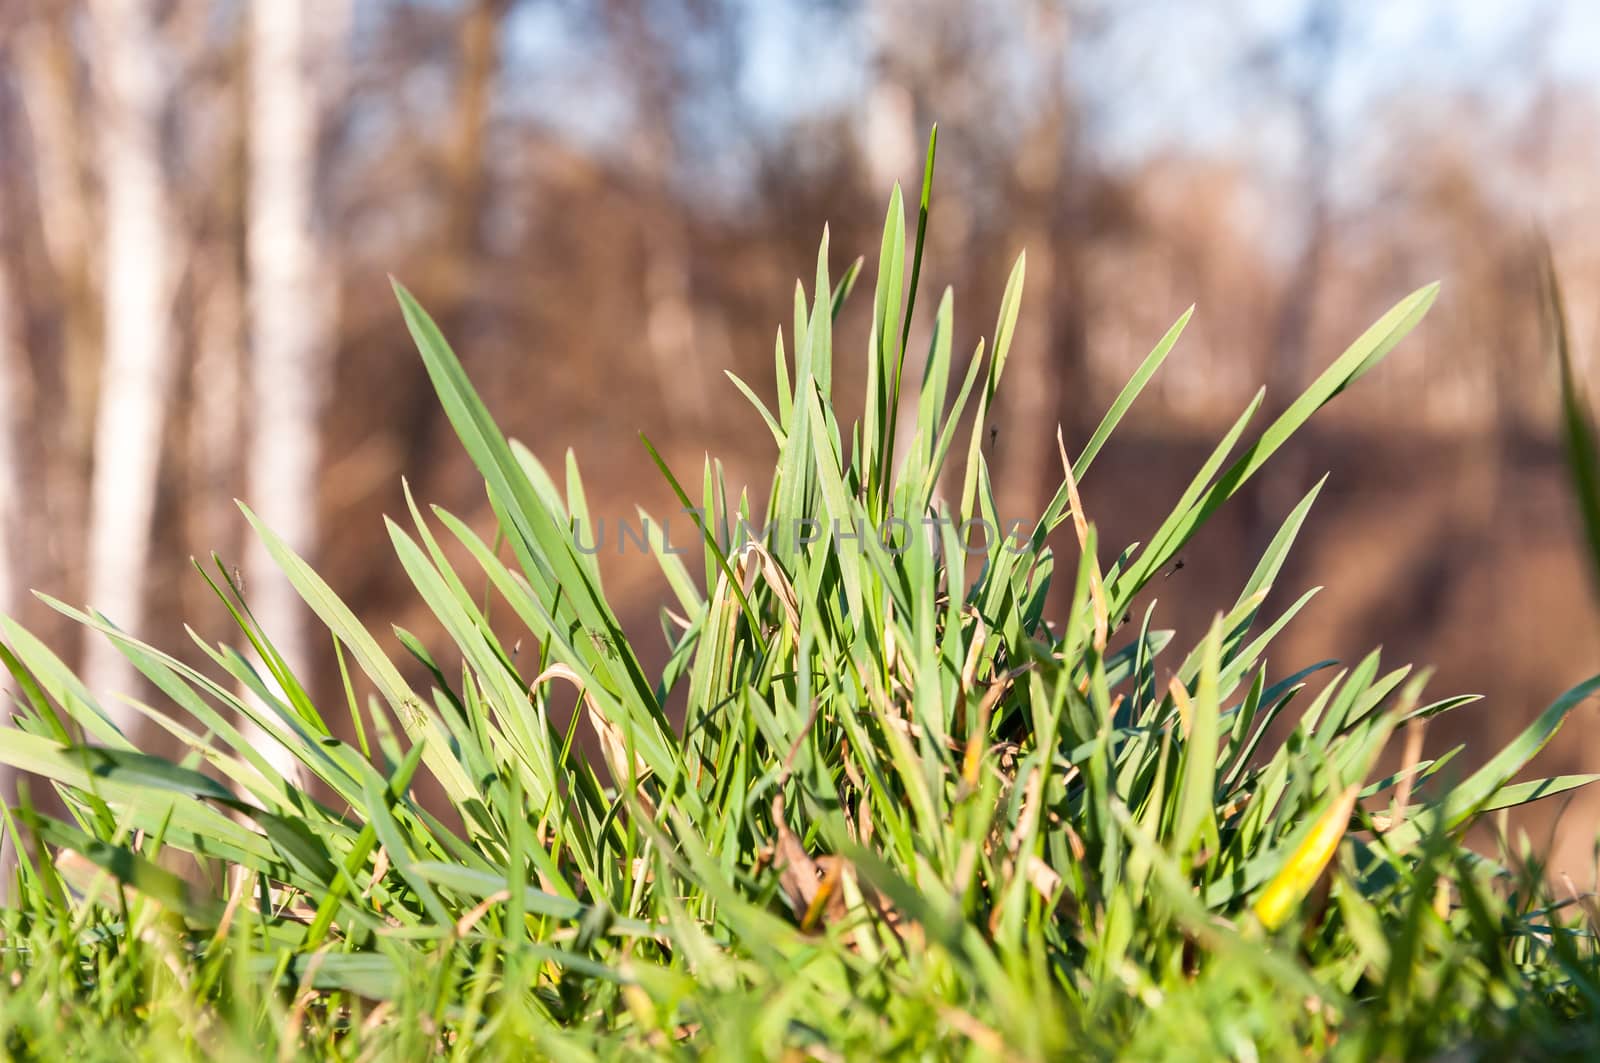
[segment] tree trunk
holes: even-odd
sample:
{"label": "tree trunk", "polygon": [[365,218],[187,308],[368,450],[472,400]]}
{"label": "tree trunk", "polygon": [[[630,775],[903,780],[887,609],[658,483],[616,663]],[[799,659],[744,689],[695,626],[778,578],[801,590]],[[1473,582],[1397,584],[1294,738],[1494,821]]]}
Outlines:
{"label": "tree trunk", "polygon": [[[11,188],[0,174],[0,615],[17,616],[30,575],[22,569],[27,553],[19,541],[25,528],[21,478],[20,445],[26,412],[32,408],[21,302],[13,282],[12,265],[20,260]],[[11,132],[6,99],[0,98],[0,145],[9,145]],[[9,800],[9,774],[0,768],[0,792]],[[10,675],[0,673],[0,689],[11,688]],[[0,48],[0,59],[10,57]]]}
{"label": "tree trunk", "polygon": [[[886,201],[895,182],[901,183],[910,233],[916,230],[923,157],[918,150],[918,102],[927,95],[925,85],[919,84],[906,50],[906,42],[914,39],[916,10],[904,0],[870,0],[866,14],[872,49],[868,87],[857,133],[867,175],[872,184],[869,192],[879,203]],[[916,433],[920,385],[928,358],[923,332],[907,347],[900,401],[895,414],[895,434],[889,454],[891,478],[910,449]],[[923,319],[929,319],[928,306],[937,304],[938,295],[924,292],[921,303]],[[898,335],[890,346],[898,350]]]}
{"label": "tree trunk", "polygon": [[871,0],[867,15],[873,46],[870,81],[857,133],[874,196],[886,198],[894,182],[902,182],[909,198],[915,202],[919,163],[916,96],[905,75],[895,48],[914,38],[912,21],[915,13],[901,0]]}
{"label": "tree trunk", "polygon": [[[1286,411],[1311,379],[1309,349],[1317,302],[1323,286],[1332,233],[1332,197],[1331,170],[1334,160],[1333,131],[1326,98],[1327,87],[1336,72],[1340,32],[1337,5],[1330,0],[1314,0],[1290,41],[1305,69],[1299,86],[1291,95],[1302,141],[1299,178],[1294,194],[1303,207],[1300,250],[1282,297],[1268,355],[1266,412],[1270,421]],[[1264,551],[1283,520],[1311,484],[1309,455],[1321,433],[1315,420],[1299,432],[1294,445],[1281,452],[1266,466],[1246,500],[1246,546],[1253,557]],[[1296,586],[1293,556],[1278,580],[1285,586]]]}
{"label": "tree trunk", "polygon": [[98,230],[96,205],[89,193],[93,149],[92,122],[78,88],[77,58],[72,43],[67,4],[50,4],[18,28],[10,54],[28,129],[33,164],[34,196],[51,277],[46,285],[62,333],[47,383],[41,380],[42,398],[59,418],[58,443],[39,455],[52,490],[37,500],[41,525],[51,527],[53,533],[37,544],[39,553],[33,560],[34,576],[67,596],[81,596],[88,521],[87,491],[95,415],[95,385],[102,354],[101,309],[90,235]]}
{"label": "tree trunk", "polygon": [[615,31],[635,72],[636,114],[631,147],[634,165],[647,205],[639,230],[645,352],[662,397],[661,408],[674,432],[690,429],[703,421],[708,413],[696,341],[696,314],[689,235],[685,216],[689,207],[676,196],[672,183],[679,164],[675,120],[686,91],[677,53],[652,24],[644,7],[613,2],[609,8]]}
{"label": "tree trunk", "polygon": [[[15,236],[10,188],[0,174],[0,614],[17,617],[29,575],[22,567],[27,554],[19,539],[25,528],[19,471],[20,422],[33,404],[30,400],[20,301],[12,284],[12,267],[21,258]],[[14,803],[16,770],[0,765],[0,798]],[[9,833],[0,851],[0,888],[8,881],[14,862]],[[8,101],[0,95],[0,146],[9,147]],[[8,673],[0,673],[0,696],[10,692],[14,686]],[[9,724],[11,713],[4,710],[0,723]],[[0,61],[11,57],[0,47]]]}
{"label": "tree trunk", "polygon": [[468,298],[474,269],[480,250],[481,217],[486,177],[484,162],[489,113],[498,66],[498,39],[500,24],[509,5],[508,0],[473,0],[460,25],[458,38],[460,55],[450,142],[444,162],[447,201],[436,294],[442,312],[456,317]]}
{"label": "tree trunk", "polygon": [[[510,0],[474,0],[462,14],[457,33],[459,55],[450,133],[443,155],[443,210],[439,218],[435,253],[428,258],[420,291],[445,337],[455,344],[467,341],[476,309],[473,287],[480,270],[482,251],[482,219],[487,179],[485,152],[492,98],[499,69],[497,39]],[[412,425],[406,444],[407,465],[419,470],[429,464],[438,436],[437,398],[424,374],[417,374],[406,408]]]}
{"label": "tree trunk", "polygon": [[[95,425],[86,598],[122,629],[137,634],[143,626],[149,554],[164,425],[175,358],[171,308],[174,273],[168,183],[162,167],[161,128],[167,89],[150,0],[92,0],[90,7],[95,30],[97,91],[105,205],[104,244],[104,353]],[[136,674],[111,642],[90,632],[85,653],[85,681],[96,696],[130,692]],[[106,704],[107,711],[126,730],[137,718],[135,713]]]}
{"label": "tree trunk", "polygon": [[[248,246],[251,419],[246,461],[249,499],[258,516],[301,556],[314,553],[318,543],[319,420],[330,376],[332,301],[328,295],[333,279],[319,242],[314,209],[320,107],[316,75],[320,57],[312,37],[314,18],[310,0],[278,0],[251,5],[251,82],[249,148]],[[309,683],[314,662],[306,607],[257,539],[252,538],[246,556],[245,573],[250,605],[258,622],[289,666]]]}
{"label": "tree trunk", "polygon": [[1002,403],[997,442],[1004,475],[1015,487],[1008,493],[1018,515],[1031,515],[1050,496],[1061,475],[1056,436],[1069,392],[1085,383],[1085,341],[1070,198],[1080,194],[1072,179],[1072,116],[1065,79],[1069,27],[1067,12],[1042,4],[1033,10],[1032,36],[1040,68],[1042,106],[1038,120],[1023,143],[1014,174],[1020,225],[1018,241],[1026,246],[1027,270],[1016,348],[1008,360],[1006,397]]}
{"label": "tree trunk", "polygon": [[[241,34],[229,50],[230,73],[227,82],[229,124],[211,180],[217,188],[214,219],[206,227],[207,241],[194,252],[195,351],[189,372],[189,405],[186,437],[189,480],[187,543],[200,557],[214,553],[237,565],[243,540],[240,515],[232,500],[239,492],[245,420],[246,277],[249,101],[248,96],[249,34]],[[196,613],[211,602],[211,590],[198,580],[192,580],[194,599],[184,598],[185,613]]]}

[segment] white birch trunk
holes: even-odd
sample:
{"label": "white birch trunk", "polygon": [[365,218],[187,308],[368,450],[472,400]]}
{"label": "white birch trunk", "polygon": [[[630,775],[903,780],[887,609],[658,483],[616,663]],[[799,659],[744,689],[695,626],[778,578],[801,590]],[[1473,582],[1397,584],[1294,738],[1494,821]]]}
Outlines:
{"label": "white birch trunk", "polygon": [[1026,280],[1016,344],[1008,363],[1008,395],[1000,407],[999,465],[1010,487],[1005,502],[1024,514],[1036,512],[1049,496],[1061,472],[1057,443],[1066,389],[1083,389],[1084,379],[1068,303],[1082,297],[1070,287],[1076,283],[1071,260],[1070,236],[1061,230],[1062,201],[1072,193],[1067,161],[1070,114],[1064,82],[1069,30],[1066,12],[1045,2],[1029,7],[1028,35],[1037,63],[1038,116],[1020,148],[1014,171],[1020,226],[1017,242],[1027,250]]}
{"label": "white birch trunk", "polygon": [[906,57],[896,54],[896,46],[917,38],[909,32],[915,11],[902,0],[872,0],[867,12],[868,29],[872,42],[871,74],[862,119],[857,133],[872,185],[872,195],[885,199],[896,180],[904,184],[908,198],[915,204],[918,156],[915,95],[900,73]]}
{"label": "white birch trunk", "polygon": [[[21,376],[24,371],[21,325],[11,283],[11,232],[7,189],[0,187],[0,614],[16,616],[28,575],[20,569],[25,555],[17,539],[22,528],[22,506],[18,456],[18,419],[29,404]],[[0,890],[4,889],[15,863],[9,831],[0,850]],[[17,772],[9,766],[0,766],[0,798],[14,803]],[[0,671],[0,696],[14,688],[9,673]],[[11,713],[3,710],[0,722],[10,724]]]}
{"label": "white birch trunk", "polygon": [[[886,202],[894,183],[901,183],[911,231],[915,232],[921,178],[916,129],[917,94],[908,77],[908,60],[903,43],[915,37],[907,34],[917,11],[904,0],[871,0],[865,14],[871,46],[870,73],[865,105],[857,129],[858,145],[871,183],[870,195],[876,202]],[[902,392],[896,415],[896,430],[891,456],[891,476],[910,450],[916,432],[920,382],[926,363],[925,330],[919,330],[907,349]],[[928,293],[924,291],[920,318],[928,319]]]}
{"label": "white birch trunk", "polygon": [[30,576],[74,595],[81,595],[87,546],[89,469],[93,436],[95,382],[103,359],[98,251],[91,236],[101,231],[102,206],[87,191],[96,141],[91,110],[82,106],[76,93],[75,64],[68,24],[71,14],[58,5],[35,5],[38,10],[18,28],[7,59],[13,66],[32,151],[34,197],[62,327],[60,376],[64,386],[61,407],[53,412],[53,445],[37,455],[41,465],[37,475],[52,484],[51,491],[35,500],[39,525],[51,528],[51,534],[31,542]]}
{"label": "white birch trunk", "polygon": [[[174,276],[169,194],[162,163],[161,122],[167,87],[149,0],[92,0],[90,6],[95,34],[97,91],[105,203],[104,248],[104,353],[96,413],[86,595],[89,603],[125,630],[138,634],[143,625],[151,536],[165,418],[174,363],[171,303]],[[125,730],[138,718],[131,709],[114,706],[107,696],[131,692],[136,673],[109,641],[91,633],[86,646],[84,676],[90,689]]]}
{"label": "white birch trunk", "polygon": [[215,551],[231,561],[235,556],[231,548],[238,543],[239,514],[231,500],[237,489],[238,462],[240,453],[244,380],[242,358],[244,309],[241,277],[227,246],[201,259],[200,266],[214,274],[203,293],[196,323],[196,347],[190,372],[191,394],[195,396],[190,416],[187,462],[196,473],[197,496],[189,500],[189,541],[205,553]]}
{"label": "white birch trunk", "polygon": [[82,190],[79,122],[70,98],[72,87],[59,42],[52,39],[53,27],[30,21],[17,30],[17,43],[11,55],[30,132],[40,225],[49,258],[59,273],[68,274],[88,261],[91,220]]}
{"label": "white birch trunk", "polygon": [[[4,202],[5,190],[0,188],[0,614],[16,616],[27,577],[17,570],[23,555],[17,541],[22,515],[16,423],[22,410],[26,409],[23,393],[26,389],[18,386],[23,356],[20,322],[14,301],[8,257],[10,234],[8,203]],[[0,671],[0,688],[10,688],[10,676]],[[0,792],[8,788],[2,782],[10,777],[0,768]]]}
{"label": "white birch trunk", "polygon": [[[248,499],[258,515],[300,555],[313,554],[318,542],[317,513],[320,415],[330,370],[331,280],[317,236],[314,205],[320,103],[316,70],[332,52],[315,35],[328,12],[306,0],[251,4],[251,84],[249,150],[248,246],[251,425],[247,453]],[[245,574],[250,605],[264,631],[296,674],[306,676],[314,660],[305,605],[254,537],[246,554]]]}

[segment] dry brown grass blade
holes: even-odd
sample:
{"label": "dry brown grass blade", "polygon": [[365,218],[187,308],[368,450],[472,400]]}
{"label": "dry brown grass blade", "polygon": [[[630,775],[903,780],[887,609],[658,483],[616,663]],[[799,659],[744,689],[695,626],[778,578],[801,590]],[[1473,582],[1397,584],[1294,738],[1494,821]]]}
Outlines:
{"label": "dry brown grass blade", "polygon": [[898,662],[898,645],[895,633],[893,599],[886,599],[884,605],[884,628],[882,641],[884,657],[884,665],[886,674],[893,678]]}
{"label": "dry brown grass blade", "polygon": [[1565,885],[1573,899],[1583,913],[1591,933],[1600,934],[1600,901],[1593,892],[1584,893],[1579,891],[1569,874],[1563,872],[1561,876]]}
{"label": "dry brown grass blade", "polygon": [[807,932],[816,929],[825,911],[836,909],[829,913],[836,917],[843,914],[843,898],[839,892],[840,883],[847,869],[846,861],[836,856],[826,856],[819,859],[818,864],[822,869],[822,876],[801,920],[800,929]]}
{"label": "dry brown grass blade", "polygon": [[993,683],[986,693],[979,709],[978,720],[969,734],[963,759],[962,780],[965,787],[970,788],[976,787],[982,754],[987,744],[987,736],[994,708],[1014,683],[1015,673],[1010,673]]}
{"label": "dry brown grass blade", "polygon": [[[1080,550],[1088,552],[1088,525],[1078,487],[1064,443],[1064,433],[1058,425],[1057,442],[1064,473],[1064,481],[1068,492],[1069,506]],[[1109,618],[1108,609],[1098,567],[1097,559],[1092,559],[1089,568],[1090,596],[1094,617],[1094,646],[1097,652],[1103,655],[1109,639]]]}
{"label": "dry brown grass blade", "polygon": [[1060,874],[1040,857],[1035,855],[1029,857],[1025,871],[1030,883],[1046,902],[1054,896],[1062,881]]}
{"label": "dry brown grass blade", "polygon": [[1181,734],[1186,740],[1190,736],[1193,718],[1193,707],[1187,690],[1175,675],[1169,682],[1169,691],[1172,697],[1179,716]]}
{"label": "dry brown grass blade", "polygon": [[248,870],[241,866],[235,868],[232,872],[234,883],[223,913],[213,934],[207,952],[215,948],[226,938],[239,907],[251,891],[254,881]]}
{"label": "dry brown grass blade", "polygon": [[115,880],[107,872],[96,864],[72,850],[62,849],[53,854],[52,862],[58,875],[74,890],[86,896],[95,894],[106,885]]}
{"label": "dry brown grass blade", "polygon": [[284,1063],[298,1057],[304,1041],[306,1011],[320,995],[313,986],[315,977],[328,953],[326,948],[314,951],[306,964],[300,979],[300,990],[296,995],[289,1013],[282,1021],[280,1028],[282,1032],[279,1043],[278,1059]]}
{"label": "dry brown grass blade", "polygon": [[601,713],[581,677],[570,667],[561,662],[548,667],[533,680],[529,687],[530,697],[540,687],[558,679],[568,682],[578,690],[588,718],[600,741],[604,758],[615,782],[620,786],[632,777],[636,790],[636,795],[646,815],[654,815],[654,807],[642,790],[643,783],[650,771],[641,756],[635,755],[630,768],[624,737],[617,725]]}
{"label": "dry brown grass blade", "polygon": [[1009,1061],[1019,1059],[1017,1055],[1009,1050],[1005,1039],[1000,1033],[961,1009],[947,1005],[941,1011],[941,1018],[955,1031],[968,1039],[982,1054],[984,1058]]}
{"label": "dry brown grass blade", "polygon": [[805,737],[814,725],[818,715],[819,703],[813,703],[807,719],[791,743],[778,778],[770,810],[776,834],[776,862],[780,868],[780,883],[796,912],[809,915],[819,889],[819,869],[788,825],[783,790],[791,775],[794,761]]}
{"label": "dry brown grass blade", "polygon": [[[1022,874],[1046,902],[1050,901],[1061,881],[1060,876],[1046,863],[1030,853],[1025,859],[1022,854],[1023,843],[1033,834],[1039,821],[1043,792],[1044,772],[1037,765],[1027,774],[1020,813],[1015,827],[1006,841],[1006,855],[1001,866],[1002,881],[998,893],[1004,895],[1018,875]],[[1003,909],[998,905],[991,914],[990,925],[991,933],[996,929]],[[992,853],[992,834],[990,843],[985,845],[986,853]]]}
{"label": "dry brown grass blade", "polygon": [[[386,847],[380,845],[376,852],[373,871],[367,887],[363,893],[363,897],[370,897],[374,888],[388,872],[390,862]],[[375,902],[375,906],[381,910],[381,902]]]}
{"label": "dry brown grass blade", "polygon": [[911,692],[916,688],[916,675],[912,662],[906,654],[900,652],[900,641],[897,637],[892,602],[886,601],[884,605],[884,627],[882,644],[884,648],[884,672],[887,678],[887,686],[877,704],[894,705],[898,696],[911,701]]}
{"label": "dry brown grass blade", "polygon": [[1043,772],[1036,765],[1029,773],[1025,786],[1021,811],[1008,844],[1008,851],[1014,859],[1019,852],[1023,841],[1030,835],[1037,825],[1042,792]]}
{"label": "dry brown grass blade", "polygon": [[[904,946],[921,941],[921,928],[914,922],[905,918],[862,882],[849,860],[833,854],[822,855],[813,859],[787,824],[783,797],[781,791],[774,797],[771,809],[777,838],[771,862],[779,868],[780,884],[802,931],[808,932],[842,921],[855,906],[862,906]],[[862,948],[859,939],[850,946],[858,951]],[[868,933],[864,925],[858,932]]]}
{"label": "dry brown grass blade", "polygon": [[987,627],[975,608],[968,606],[963,612],[973,620],[973,632],[961,673],[960,691],[964,694],[971,690],[976,680],[976,675],[987,640]]}
{"label": "dry brown grass blade", "polygon": [[1404,822],[1415,782],[1415,770],[1420,760],[1426,721],[1418,719],[1406,727],[1406,740],[1401,767],[1401,778],[1396,791],[1391,818],[1394,827],[1398,827]]}
{"label": "dry brown grass blade", "polygon": [[771,803],[771,814],[777,836],[774,862],[780,867],[780,884],[796,913],[807,913],[819,893],[820,870],[786,822],[784,797],[780,786]]}
{"label": "dry brown grass blade", "polygon": [[[752,541],[744,544],[733,558],[733,571],[741,589],[747,597],[754,590],[754,575],[760,575],[777,599],[791,634],[799,640],[799,602],[792,585],[769,551],[759,542]],[[730,594],[725,575],[718,579],[718,593]],[[755,564],[751,565],[751,558],[755,558]]]}
{"label": "dry brown grass blade", "polygon": [[459,939],[463,939],[494,905],[510,900],[510,891],[502,889],[484,898],[457,921],[454,929],[455,937]]}

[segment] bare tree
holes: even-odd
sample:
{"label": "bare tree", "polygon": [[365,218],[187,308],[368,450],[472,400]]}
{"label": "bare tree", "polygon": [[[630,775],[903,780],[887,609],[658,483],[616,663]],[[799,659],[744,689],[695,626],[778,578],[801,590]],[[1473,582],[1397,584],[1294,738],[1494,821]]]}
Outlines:
{"label": "bare tree", "polygon": [[[1278,409],[1286,408],[1306,381],[1312,319],[1328,255],[1332,221],[1331,196],[1334,141],[1327,96],[1339,57],[1341,30],[1338,11],[1331,0],[1314,0],[1288,39],[1258,55],[1257,61],[1274,70],[1286,83],[1286,93],[1301,141],[1294,195],[1300,205],[1298,253],[1289,272],[1271,339],[1272,345],[1268,366],[1269,402]],[[1298,74],[1285,73],[1283,68],[1297,65]]]}
{"label": "bare tree", "polygon": [[[692,426],[708,414],[697,349],[691,246],[683,208],[672,211],[650,210],[639,234],[642,245],[645,347],[664,400],[662,409]],[[624,51],[634,72],[634,122],[629,144],[640,182],[649,202],[671,202],[679,158],[676,122],[687,92],[687,76],[677,63],[678,54],[663,37],[658,26],[666,5],[656,8],[613,0],[607,6],[615,41]],[[678,12],[680,18],[693,19],[693,11]]]}
{"label": "bare tree", "polygon": [[[18,385],[26,369],[21,342],[20,306],[13,287],[11,273],[16,256],[9,175],[0,172],[0,615],[15,616],[26,577],[19,569],[23,555],[16,540],[23,525],[18,455],[19,414],[29,407]],[[5,82],[0,79],[0,152],[10,145],[11,124]],[[16,772],[8,766],[0,769],[0,798],[13,802]],[[0,849],[0,877],[8,878],[15,861],[9,835]],[[0,63],[10,59],[4,38],[0,38]],[[0,689],[8,690],[12,685],[9,675],[0,676]]]}
{"label": "bare tree", "polygon": [[[415,272],[421,276],[416,288],[447,337],[458,344],[471,330],[471,326],[494,313],[482,283],[485,246],[483,219],[491,193],[486,152],[500,54],[499,29],[512,0],[472,0],[455,16],[455,66],[448,134],[442,143],[415,147],[418,171],[434,154],[439,178],[436,209],[430,212],[430,253]],[[412,375],[402,417],[410,422],[404,441],[405,465],[418,466],[433,454],[440,422],[433,416],[437,401],[424,373]]]}
{"label": "bare tree", "polygon": [[[0,614],[15,616],[27,577],[18,570],[23,557],[17,540],[23,524],[19,456],[19,421],[31,404],[26,401],[27,364],[22,341],[22,308],[12,281],[13,264],[18,260],[11,181],[0,173]],[[11,143],[11,115],[4,83],[0,81],[0,147]],[[8,50],[0,41],[0,60],[9,59]],[[0,772],[0,791],[4,791],[4,774]],[[9,677],[0,676],[0,682],[9,685]]]}
{"label": "bare tree", "polygon": [[12,29],[11,60],[27,129],[28,156],[32,164],[32,201],[36,203],[49,277],[46,313],[59,323],[61,335],[49,387],[59,429],[55,444],[40,455],[51,489],[39,500],[41,519],[56,531],[39,542],[41,561],[48,560],[52,579],[62,591],[79,586],[88,518],[87,478],[93,441],[95,386],[101,364],[101,308],[91,234],[96,231],[100,205],[90,191],[95,139],[87,94],[82,91],[79,56],[72,39],[71,8],[63,2],[25,5],[24,14]]}
{"label": "bare tree", "polygon": [[1058,474],[1054,437],[1068,394],[1085,383],[1086,339],[1078,265],[1078,228],[1074,226],[1073,205],[1084,194],[1080,185],[1085,176],[1074,168],[1074,116],[1066,77],[1071,15],[1064,4],[1038,0],[1027,9],[1039,107],[1019,147],[1012,179],[1017,204],[1014,243],[1026,246],[1027,272],[1018,350],[1009,362],[1012,380],[999,439],[1004,468],[1020,488],[1024,505],[1038,504],[1046,483]]}
{"label": "bare tree", "polygon": [[[249,35],[240,31],[227,48],[218,109],[222,117],[215,155],[205,176],[213,193],[195,233],[193,280],[193,356],[189,370],[189,405],[185,436],[188,483],[191,487],[186,525],[189,542],[201,551],[214,551],[231,558],[242,541],[239,515],[231,500],[237,494],[245,427],[246,272],[248,161],[248,103]],[[210,593],[199,581],[191,582],[197,592]]]}
{"label": "bare tree", "polygon": [[881,193],[896,181],[905,182],[914,180],[913,169],[918,161],[916,100],[907,71],[902,68],[905,58],[894,42],[905,40],[916,13],[914,7],[903,0],[870,0],[866,13],[867,30],[872,43],[869,64],[869,81],[862,121],[856,129],[874,193]]}
{"label": "bare tree", "polygon": [[[19,408],[14,398],[17,355],[15,338],[15,308],[11,291],[8,264],[0,258],[0,613],[11,614],[16,610],[20,584],[14,565],[15,552],[14,544],[20,500],[16,472],[17,466],[13,412]],[[0,243],[5,240],[6,220],[3,216],[4,207],[0,205]]]}
{"label": "bare tree", "polygon": [[[1299,247],[1285,281],[1269,340],[1266,369],[1268,410],[1275,416],[1288,408],[1308,381],[1309,351],[1317,302],[1325,293],[1324,277],[1331,245],[1333,136],[1327,89],[1337,66],[1342,32],[1339,9],[1331,0],[1312,0],[1288,36],[1269,42],[1249,57],[1251,63],[1282,84],[1301,141],[1293,194],[1298,206]],[[1248,549],[1263,550],[1284,515],[1308,485],[1307,447],[1315,437],[1310,429],[1268,467],[1246,499]]]}
{"label": "bare tree", "polygon": [[498,70],[498,31],[511,0],[471,0],[458,29],[459,60],[450,137],[443,164],[447,197],[436,286],[441,312],[448,318],[458,317],[467,297],[473,267],[481,252],[481,229],[486,180],[485,153],[494,83]]}
{"label": "bare tree", "polygon": [[[176,273],[169,185],[163,169],[162,129],[168,91],[152,0],[91,0],[102,173],[105,192],[104,259],[104,352],[95,426],[86,596],[93,605],[126,631],[139,632],[145,617],[149,553],[164,428],[174,366],[175,338],[171,312]],[[113,644],[91,633],[85,651],[85,680],[99,696],[128,691],[135,673]],[[125,728],[137,718],[129,711],[111,711]]]}
{"label": "bare tree", "polygon": [[[316,549],[320,418],[330,377],[333,304],[328,294],[333,279],[320,238],[314,206],[320,114],[318,73],[328,56],[325,38],[318,38],[318,27],[343,23],[334,6],[298,0],[251,4],[251,90],[249,110],[248,283],[251,405],[250,440],[247,450],[249,497],[259,515],[295,551],[307,555]],[[307,612],[301,600],[258,541],[253,539],[245,563],[251,606],[259,622],[290,666],[301,670],[311,667]]]}

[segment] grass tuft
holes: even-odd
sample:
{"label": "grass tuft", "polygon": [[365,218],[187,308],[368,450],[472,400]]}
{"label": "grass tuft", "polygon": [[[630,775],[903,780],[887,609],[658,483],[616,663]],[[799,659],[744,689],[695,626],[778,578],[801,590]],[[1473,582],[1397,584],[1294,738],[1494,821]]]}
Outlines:
{"label": "grass tuft", "polygon": [[[833,284],[825,240],[814,287],[776,347],[776,406],[735,378],[780,447],[764,512],[730,496],[713,463],[701,473],[698,561],[655,547],[675,603],[663,619],[672,654],[661,675],[647,676],[582,543],[591,514],[573,462],[555,474],[502,433],[427,312],[397,283],[402,312],[450,421],[482,476],[499,525],[492,545],[450,513],[417,507],[387,527],[398,562],[449,637],[446,646],[369,632],[313,570],[246,509],[244,513],[327,631],[345,703],[317,704],[258,627],[223,565],[209,578],[254,653],[199,642],[205,669],[122,634],[94,613],[51,603],[114,642],[159,694],[144,714],[182,742],[176,762],[139,753],[51,649],[6,620],[1,660],[14,678],[13,726],[0,732],[0,761],[44,781],[54,801],[35,802],[26,786],[0,819],[18,862],[0,924],[0,1034],[9,1056],[288,1057],[711,1056],[782,1058],[1235,1058],[1581,1054],[1600,1047],[1593,898],[1554,895],[1525,843],[1477,854],[1462,839],[1490,813],[1592,782],[1593,776],[1514,781],[1600,679],[1575,687],[1477,772],[1446,786],[1450,758],[1420,759],[1420,728],[1471,699],[1424,700],[1422,680],[1378,660],[1268,672],[1268,645],[1310,595],[1276,618],[1261,612],[1320,485],[1289,513],[1247,584],[1186,654],[1153,619],[1115,626],[1197,531],[1311,416],[1390,353],[1434,301],[1431,285],[1400,301],[1249,442],[1252,402],[1144,547],[1108,553],[1078,491],[1095,456],[1178,342],[1189,312],[1160,340],[1082,450],[1046,510],[1012,536],[1000,523],[980,437],[1001,388],[1025,276],[1018,260],[990,343],[962,370],[951,355],[953,299],[938,301],[923,380],[902,378],[929,217],[932,141],[909,265],[902,193],[890,197],[865,349],[866,403],[858,418],[834,404],[835,320],[861,265]],[[243,716],[278,739],[309,786],[283,779],[232,721]],[[958,474],[949,459],[968,405],[978,410]],[[532,658],[507,647],[512,619],[538,642]],[[648,442],[649,454],[686,508],[692,496]],[[1406,750],[1394,775],[1375,768],[1397,735]],[[576,687],[579,708],[565,728],[552,706]],[[587,720],[602,753],[590,759],[573,732]],[[973,548],[974,519],[1000,531]],[[417,797],[425,779],[449,809]]]}

